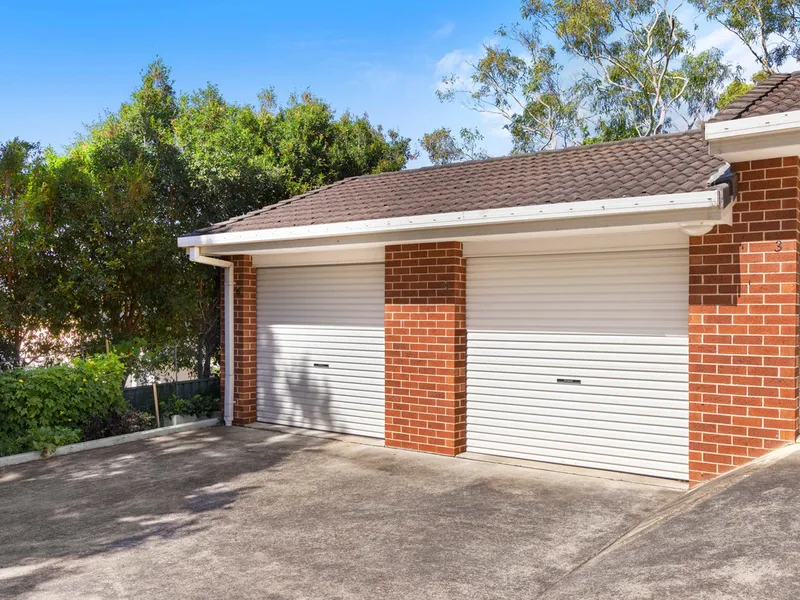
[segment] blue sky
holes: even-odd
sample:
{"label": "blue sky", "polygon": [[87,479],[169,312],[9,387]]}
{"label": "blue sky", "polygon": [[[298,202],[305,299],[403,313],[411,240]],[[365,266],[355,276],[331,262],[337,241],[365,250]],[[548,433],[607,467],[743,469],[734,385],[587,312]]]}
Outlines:
{"label": "blue sky", "polygon": [[[326,2],[299,0],[292,2],[165,2],[16,2],[4,9],[0,51],[5,59],[0,65],[0,141],[17,136],[61,149],[87,124],[98,119],[106,109],[115,110],[136,87],[141,69],[159,54],[172,68],[177,90],[190,91],[210,82],[217,84],[228,101],[255,103],[258,90],[273,85],[282,100],[291,92],[309,89],[340,111],[367,112],[373,122],[397,129],[416,142],[422,134],[439,126],[478,126],[486,137],[484,145],[492,155],[507,153],[510,145],[501,123],[452,103],[440,104],[433,91],[445,72],[464,70],[466,61],[473,60],[498,25],[519,20],[517,0],[470,2],[445,0],[392,3],[370,1]],[[750,60],[724,32],[702,23],[698,35],[700,46],[719,45],[734,59]],[[423,157],[409,166],[421,166],[427,162]]]}

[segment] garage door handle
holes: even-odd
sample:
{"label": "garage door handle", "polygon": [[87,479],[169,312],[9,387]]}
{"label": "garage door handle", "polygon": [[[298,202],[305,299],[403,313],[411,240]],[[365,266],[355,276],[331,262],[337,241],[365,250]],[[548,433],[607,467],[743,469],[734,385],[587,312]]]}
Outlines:
{"label": "garage door handle", "polygon": [[579,379],[563,378],[557,378],[557,383],[577,384],[581,384],[581,380]]}
{"label": "garage door handle", "polygon": [[314,367],[329,368],[329,364],[327,363],[314,363]]}

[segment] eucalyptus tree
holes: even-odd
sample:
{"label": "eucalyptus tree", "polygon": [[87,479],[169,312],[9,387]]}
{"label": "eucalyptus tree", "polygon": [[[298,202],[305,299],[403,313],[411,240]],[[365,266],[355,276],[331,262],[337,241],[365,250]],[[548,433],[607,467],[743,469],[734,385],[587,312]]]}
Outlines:
{"label": "eucalyptus tree", "polygon": [[459,97],[470,109],[499,117],[505,121],[504,127],[511,133],[514,152],[527,152],[573,144],[579,131],[578,111],[580,104],[580,91],[575,85],[565,85],[562,80],[562,68],[557,59],[553,46],[542,43],[536,31],[527,31],[517,26],[502,27],[496,31],[499,43],[484,45],[482,57],[470,65],[473,71],[466,80],[454,74],[445,75],[436,93],[441,101],[451,101]]}
{"label": "eucalyptus tree", "polygon": [[582,68],[581,85],[589,100],[588,106],[596,118],[600,130],[617,134],[647,136],[665,132],[680,127],[675,118],[683,116],[689,126],[696,124],[703,115],[712,110],[721,86],[735,76],[735,69],[723,62],[721,51],[713,50],[693,55],[694,39],[689,30],[679,20],[679,13],[684,4],[679,0],[523,0],[522,15],[536,32],[547,32],[558,39],[567,57],[578,60]]}
{"label": "eucalyptus tree", "polygon": [[458,136],[454,136],[449,128],[442,127],[426,134],[419,140],[420,144],[426,152],[432,164],[437,165],[442,165],[465,160],[476,160],[486,158],[489,154],[479,145],[483,137],[477,129],[461,128]]}
{"label": "eucalyptus tree", "polygon": [[[438,94],[443,101],[461,96],[472,109],[501,117],[512,136],[514,151],[526,151],[637,136],[647,136],[694,126],[714,110],[720,91],[739,74],[736,68],[724,62],[722,52],[717,49],[694,53],[695,40],[690,30],[681,23],[678,15],[685,4],[680,0],[523,0],[521,8],[522,23],[498,30],[499,43],[485,46],[482,57],[471,65],[472,73],[466,80],[453,74],[445,77]],[[571,82],[564,82],[564,64],[573,74]]]}
{"label": "eucalyptus tree", "polygon": [[690,0],[709,20],[720,24],[736,36],[756,61],[761,72],[768,74],[776,72],[791,57],[800,60],[800,3],[796,0]]}

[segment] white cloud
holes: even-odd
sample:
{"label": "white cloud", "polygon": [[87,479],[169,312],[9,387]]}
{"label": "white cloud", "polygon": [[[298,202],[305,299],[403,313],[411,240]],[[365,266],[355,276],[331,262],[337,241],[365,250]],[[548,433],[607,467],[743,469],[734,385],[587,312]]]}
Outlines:
{"label": "white cloud", "polygon": [[442,81],[443,78],[453,76],[455,79],[454,83],[456,87],[469,87],[471,82],[470,77],[474,70],[473,65],[477,62],[478,58],[477,54],[462,49],[458,49],[445,54],[436,64],[434,73],[437,80],[434,85],[435,91],[444,91],[449,86]]}
{"label": "white cloud", "polygon": [[472,50],[458,49],[452,51],[446,54],[436,63],[435,70],[435,76],[440,77],[452,74],[468,78],[473,72],[473,66],[477,63],[485,48],[498,46],[499,41],[497,37],[486,38],[477,48]]}
{"label": "white cloud", "polygon": [[461,49],[457,49],[446,54],[436,63],[435,72],[436,76],[443,76],[452,73],[465,72],[471,72],[472,68],[470,63],[474,64],[477,59],[477,55],[475,53]]}
{"label": "white cloud", "polygon": [[507,143],[511,143],[511,133],[504,127],[508,122],[505,118],[497,113],[480,113],[482,123],[477,126],[486,139],[493,138]]}
{"label": "white cloud", "polygon": [[445,38],[450,37],[455,29],[456,25],[453,21],[446,22],[434,32],[433,36],[436,38]]}
{"label": "white cloud", "polygon": [[403,77],[403,73],[378,61],[365,61],[354,62],[350,69],[350,74],[351,78],[349,83],[354,86],[366,87],[374,91],[385,92],[390,89],[399,86]]}
{"label": "white cloud", "polygon": [[700,52],[717,48],[723,52],[724,60],[731,63],[741,65],[743,69],[743,73],[746,77],[754,73],[757,69],[756,61],[750,52],[732,32],[722,26],[718,26],[707,34],[697,39],[696,44],[695,51]]}
{"label": "white cloud", "polygon": [[437,80],[434,86],[435,91],[443,91],[447,87],[442,81],[443,77],[455,76],[455,86],[465,89],[472,89],[473,83],[470,76],[474,73],[474,67],[487,47],[495,47],[498,43],[498,39],[495,37],[484,40],[479,48],[473,50],[457,49],[446,54],[436,63],[434,74]]}
{"label": "white cloud", "polygon": [[[742,75],[745,80],[749,80],[752,75],[760,70],[759,64],[751,52],[739,39],[736,35],[723,26],[719,25],[704,35],[696,39],[695,52],[718,48],[723,52],[723,60],[742,67]],[[794,59],[790,59],[780,67],[782,72],[789,72],[800,68],[800,63]]]}
{"label": "white cloud", "polygon": [[[459,98],[454,102],[448,102],[441,106],[446,113],[441,120],[441,125],[448,127],[454,132],[458,132],[462,127],[477,128],[485,138],[479,145],[485,148],[491,157],[508,154],[511,148],[511,135],[504,127],[506,120],[500,115],[472,110],[465,106]],[[457,49],[447,53],[435,64],[434,75],[437,80],[433,87],[437,90],[444,90],[446,86],[442,81],[443,77],[455,76],[457,87],[469,90],[474,84],[470,78],[485,46],[497,45],[497,39],[487,39],[475,50]]]}

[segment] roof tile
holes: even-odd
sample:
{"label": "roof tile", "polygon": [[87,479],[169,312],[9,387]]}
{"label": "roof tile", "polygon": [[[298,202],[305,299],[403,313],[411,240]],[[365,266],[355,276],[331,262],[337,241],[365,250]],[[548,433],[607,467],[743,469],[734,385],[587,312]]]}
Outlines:
{"label": "roof tile", "polygon": [[725,107],[707,122],[719,122],[796,110],[800,110],[800,71],[789,74],[774,74],[755,86],[745,94]]}
{"label": "roof tile", "polygon": [[711,176],[727,163],[709,155],[702,131],[686,132],[468,162],[350,178],[197,231],[190,235],[213,234],[455,212],[674,193],[709,190]]}

